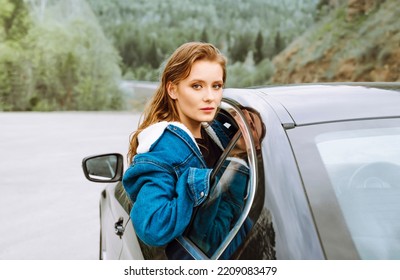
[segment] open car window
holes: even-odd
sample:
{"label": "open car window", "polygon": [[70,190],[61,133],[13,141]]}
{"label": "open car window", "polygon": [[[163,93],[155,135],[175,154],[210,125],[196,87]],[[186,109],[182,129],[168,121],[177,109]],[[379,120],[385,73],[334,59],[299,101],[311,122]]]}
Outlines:
{"label": "open car window", "polygon": [[254,134],[248,120],[248,114],[236,106],[228,100],[224,99],[221,105],[221,109],[216,118],[226,129],[231,139],[225,150],[213,169],[211,180],[212,184],[208,198],[204,203],[195,209],[191,222],[184,235],[177,239],[181,246],[196,259],[229,259],[244,240],[252,226],[248,216],[254,198],[255,188],[255,172],[256,160],[255,147],[253,139]]}
{"label": "open car window", "polygon": [[115,192],[114,194],[116,199],[128,214],[130,213],[132,207],[132,203],[123,186],[122,181],[118,182],[115,188]]}

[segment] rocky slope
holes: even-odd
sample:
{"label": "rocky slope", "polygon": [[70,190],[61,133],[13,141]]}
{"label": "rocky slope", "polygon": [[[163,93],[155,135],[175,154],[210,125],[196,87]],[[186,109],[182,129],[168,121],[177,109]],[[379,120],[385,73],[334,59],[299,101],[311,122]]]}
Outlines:
{"label": "rocky slope", "polygon": [[270,83],[297,83],[351,81],[400,81],[400,6],[398,0],[347,0],[344,4],[339,5],[302,36],[297,39],[274,59],[275,72]]}

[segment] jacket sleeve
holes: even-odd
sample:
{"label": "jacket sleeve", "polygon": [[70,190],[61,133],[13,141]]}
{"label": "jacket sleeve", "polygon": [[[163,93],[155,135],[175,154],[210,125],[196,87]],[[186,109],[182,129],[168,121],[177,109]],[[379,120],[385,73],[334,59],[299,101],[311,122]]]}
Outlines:
{"label": "jacket sleeve", "polygon": [[153,246],[164,246],[183,233],[190,221],[194,207],[202,203],[208,194],[211,169],[188,168],[178,179],[173,171],[164,166],[149,161],[145,162],[137,162],[124,173],[123,184],[133,203],[133,206],[130,214],[135,231],[141,240],[147,244]]}

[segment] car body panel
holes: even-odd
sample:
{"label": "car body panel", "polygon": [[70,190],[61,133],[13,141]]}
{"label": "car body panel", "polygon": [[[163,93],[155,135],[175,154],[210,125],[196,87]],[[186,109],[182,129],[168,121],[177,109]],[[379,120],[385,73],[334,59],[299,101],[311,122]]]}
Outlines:
{"label": "car body panel", "polygon": [[118,211],[120,206],[113,198],[114,194],[114,189],[112,185],[109,185],[103,192],[101,196],[100,203],[100,208],[101,216],[100,223],[102,240],[100,240],[101,244],[102,242],[100,255],[102,255],[101,259],[118,259],[122,248],[122,242],[120,238],[115,234],[115,230],[114,226],[116,222],[118,222],[119,216],[121,211]]}
{"label": "car body panel", "polygon": [[[272,106],[265,99],[261,99],[258,94],[251,90],[244,92],[240,90],[229,91],[224,93],[226,98],[233,99],[239,102],[243,106],[251,107],[260,112],[266,127],[266,135],[262,144],[262,156],[263,168],[265,171],[263,188],[265,188],[264,201],[264,214],[266,217],[271,216],[275,240],[269,243],[275,243],[274,250],[276,254],[273,258],[282,259],[320,259],[324,258],[323,252],[318,239],[318,235],[313,224],[314,223],[308,205],[307,198],[305,197],[301,179],[297,169],[297,165],[292,153],[291,147],[282,124],[275,111],[266,109]],[[265,232],[271,232],[271,230],[265,230]],[[282,186],[278,188],[273,186]]]}
{"label": "car body panel", "polygon": [[400,92],[391,90],[371,88],[366,86],[328,85],[303,85],[305,86],[290,87],[268,88],[260,89],[260,91],[266,94],[270,98],[276,99],[287,111],[297,126],[318,123],[334,121],[340,121],[370,118],[381,118],[399,116]]}

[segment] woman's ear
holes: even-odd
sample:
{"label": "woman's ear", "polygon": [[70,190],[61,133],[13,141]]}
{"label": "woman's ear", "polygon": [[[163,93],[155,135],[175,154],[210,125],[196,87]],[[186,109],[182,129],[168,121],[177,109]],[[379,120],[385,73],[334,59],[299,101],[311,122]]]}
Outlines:
{"label": "woman's ear", "polygon": [[176,93],[176,85],[171,82],[168,82],[166,87],[167,89],[168,94],[174,101],[177,98]]}

